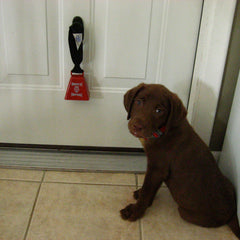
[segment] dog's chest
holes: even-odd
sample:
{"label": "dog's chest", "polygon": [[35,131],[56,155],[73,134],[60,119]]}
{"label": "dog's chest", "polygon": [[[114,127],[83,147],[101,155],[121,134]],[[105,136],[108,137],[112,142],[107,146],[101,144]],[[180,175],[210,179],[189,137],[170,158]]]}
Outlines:
{"label": "dog's chest", "polygon": [[145,147],[145,141],[147,141],[143,138],[139,138],[139,140],[141,143],[143,147],[144,149]]}

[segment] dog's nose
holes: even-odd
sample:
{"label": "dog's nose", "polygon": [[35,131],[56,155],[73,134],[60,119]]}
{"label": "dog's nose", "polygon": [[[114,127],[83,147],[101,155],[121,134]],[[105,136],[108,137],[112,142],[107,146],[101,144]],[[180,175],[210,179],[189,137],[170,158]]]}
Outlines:
{"label": "dog's nose", "polygon": [[134,124],[134,126],[133,126],[135,131],[138,132],[142,132],[140,131],[144,128],[143,127],[141,124]]}

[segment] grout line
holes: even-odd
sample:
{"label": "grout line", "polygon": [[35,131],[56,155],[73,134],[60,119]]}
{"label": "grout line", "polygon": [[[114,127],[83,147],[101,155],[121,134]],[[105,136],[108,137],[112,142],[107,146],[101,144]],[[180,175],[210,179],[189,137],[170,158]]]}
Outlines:
{"label": "grout line", "polygon": [[41,183],[43,183],[45,178],[46,173],[46,169],[45,171],[44,169],[41,181]]}
{"label": "grout line", "polygon": [[143,240],[143,232],[142,223],[142,219],[140,219],[139,222],[139,230],[140,236],[140,240]]}
{"label": "grout line", "polygon": [[136,191],[138,188],[138,178],[137,174],[135,174],[136,186]]}
{"label": "grout line", "polygon": [[[143,240],[142,234],[142,230],[141,221],[142,223],[141,219],[138,220],[139,228],[139,239],[142,240]],[[136,191],[139,187],[138,186],[138,176],[136,172],[135,176],[136,184]]]}
{"label": "grout line", "polygon": [[41,181],[42,184],[44,181],[45,176],[46,172],[47,171],[43,171],[43,175]]}
{"label": "grout line", "polygon": [[41,171],[43,172],[43,176],[42,176],[41,180],[37,180],[19,179],[1,178],[0,177],[0,181],[11,181],[15,182],[16,181],[20,182],[37,183],[47,183],[64,184],[71,184],[88,185],[95,185],[112,186],[121,186],[132,187],[137,186],[137,174],[134,173],[135,177],[135,183],[125,184],[120,184],[122,183],[117,184],[111,183],[100,183],[80,182],[67,182],[49,181],[45,181],[45,176],[46,172],[49,172],[46,169],[45,171]]}
{"label": "grout line", "polygon": [[29,230],[32,220],[32,219],[36,206],[40,191],[43,181],[43,180],[45,176],[45,172],[44,170],[43,175],[41,181],[39,185],[35,200],[33,206],[30,216],[26,230],[25,235],[24,233],[24,238],[22,239],[26,240]]}
{"label": "grout line", "polygon": [[1,178],[0,181],[10,181],[11,183],[11,181],[15,182],[19,182],[34,183],[41,183],[41,180],[29,180],[15,179],[9,179],[5,178],[7,179]]}
{"label": "grout line", "polygon": [[109,186],[124,187],[135,187],[135,184],[127,185],[119,184],[103,183],[87,183],[81,182],[83,183],[79,182],[80,183],[74,182],[61,182],[47,181],[42,182],[45,183],[52,184],[50,183],[57,184],[66,184],[71,185],[69,184],[78,185],[82,185],[97,186]]}

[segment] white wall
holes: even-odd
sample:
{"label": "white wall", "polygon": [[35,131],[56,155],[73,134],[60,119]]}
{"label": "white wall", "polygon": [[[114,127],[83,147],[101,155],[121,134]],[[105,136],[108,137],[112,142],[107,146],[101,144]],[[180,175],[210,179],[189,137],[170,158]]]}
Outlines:
{"label": "white wall", "polygon": [[219,166],[223,172],[232,182],[235,186],[237,192],[238,202],[238,216],[240,219],[240,156],[239,152],[240,148],[240,74],[239,74],[237,86],[235,92],[232,108],[226,134],[223,147],[223,150],[220,157]]}

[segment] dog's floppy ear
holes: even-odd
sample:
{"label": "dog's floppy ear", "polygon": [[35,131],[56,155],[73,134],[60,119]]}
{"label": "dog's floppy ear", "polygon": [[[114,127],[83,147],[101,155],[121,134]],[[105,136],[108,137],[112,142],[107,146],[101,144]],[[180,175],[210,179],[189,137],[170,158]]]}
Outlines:
{"label": "dog's floppy ear", "polygon": [[187,114],[187,111],[184,106],[182,102],[176,94],[172,93],[169,96],[170,107],[170,111],[166,126],[166,132],[167,132],[172,128],[177,127],[181,122],[181,121],[185,119]]}
{"label": "dog's floppy ear", "polygon": [[145,85],[146,84],[142,83],[137,86],[133,88],[126,92],[126,94],[124,96],[124,104],[125,108],[128,113],[127,121],[128,120],[131,118],[131,113],[133,102],[135,98],[138,94],[145,86]]}

